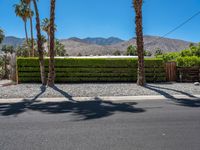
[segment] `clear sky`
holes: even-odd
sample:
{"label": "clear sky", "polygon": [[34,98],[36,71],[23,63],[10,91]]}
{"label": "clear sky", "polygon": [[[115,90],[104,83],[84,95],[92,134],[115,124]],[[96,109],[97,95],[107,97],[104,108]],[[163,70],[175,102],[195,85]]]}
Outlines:
{"label": "clear sky", "polygon": [[[57,0],[56,7],[56,18],[57,30],[56,37],[60,39],[62,38],[77,37],[83,38],[88,37],[106,37],[115,36],[126,40],[131,38],[135,36],[134,13],[132,6],[132,0]],[[144,3],[143,10],[144,22],[143,20],[144,32],[145,35],[154,35],[161,36],[163,35],[189,18],[194,14],[200,10],[200,0],[145,0]],[[0,0],[0,27],[4,29],[6,35],[10,35],[20,37],[25,37],[24,34],[23,21],[15,16],[13,5],[20,0]],[[200,42],[200,15],[193,19],[188,23],[181,28],[166,37],[186,40],[196,42]],[[39,5],[39,10],[42,18],[49,17],[49,8],[50,0],[40,0]]]}

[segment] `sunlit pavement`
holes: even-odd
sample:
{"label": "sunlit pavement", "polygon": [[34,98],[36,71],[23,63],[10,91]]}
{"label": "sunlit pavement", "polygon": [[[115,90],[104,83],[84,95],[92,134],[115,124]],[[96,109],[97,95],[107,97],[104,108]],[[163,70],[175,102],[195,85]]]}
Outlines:
{"label": "sunlit pavement", "polygon": [[200,100],[181,99],[163,100],[146,100],[126,102],[125,101],[119,102],[95,100],[97,101],[49,101],[44,102],[38,101],[25,101],[10,103],[0,103],[0,150],[24,150],[22,149],[41,150],[70,149],[77,150],[128,150],[132,149],[161,150],[199,150],[200,144],[200,116]]}

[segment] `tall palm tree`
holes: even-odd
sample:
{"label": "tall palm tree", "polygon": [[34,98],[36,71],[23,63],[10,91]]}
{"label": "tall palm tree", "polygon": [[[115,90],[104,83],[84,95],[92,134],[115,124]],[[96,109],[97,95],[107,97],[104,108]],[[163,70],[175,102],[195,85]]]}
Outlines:
{"label": "tall palm tree", "polygon": [[138,57],[138,71],[137,84],[141,86],[144,86],[146,81],[145,80],[145,73],[144,56],[144,50],[143,33],[142,16],[142,10],[143,0],[133,0],[133,4],[135,11],[135,13],[136,17],[135,15],[136,32],[137,51]]}
{"label": "tall palm tree", "polygon": [[[49,57],[50,46],[49,48],[50,44],[50,20],[48,18],[44,18],[42,21],[41,27],[44,32],[46,33],[47,37],[47,43],[48,51],[48,55]],[[58,30],[56,29],[57,27],[54,23],[54,31]]]}
{"label": "tall palm tree", "polygon": [[33,23],[32,18],[34,14],[34,13],[31,9],[31,1],[33,0],[21,0],[21,2],[27,5],[30,10],[30,13],[29,18],[30,22],[31,36],[31,42],[32,56],[33,58],[35,55],[34,43],[33,30]]}
{"label": "tall palm tree", "polygon": [[1,28],[0,31],[0,44],[1,44],[4,38],[5,37],[4,32]]}
{"label": "tall palm tree", "polygon": [[48,53],[48,57],[50,53],[50,20],[48,18],[44,18],[42,21],[42,22],[41,26],[43,31],[47,34],[47,41]]}
{"label": "tall palm tree", "polygon": [[55,42],[54,44],[55,40],[55,27],[54,29],[55,23],[55,8],[56,0],[51,0],[50,18],[50,52],[49,67],[48,82],[48,86],[54,86],[55,74],[55,58],[54,60],[55,52],[54,48]]}
{"label": "tall palm tree", "polygon": [[39,57],[40,66],[41,80],[43,85],[46,85],[47,81],[46,79],[45,68],[44,53],[43,46],[43,42],[41,41],[43,41],[41,33],[40,24],[40,18],[37,4],[36,0],[33,0],[34,7],[36,16],[36,23],[37,37],[37,41]]}
{"label": "tall palm tree", "polygon": [[25,32],[27,45],[29,45],[28,37],[27,26],[27,20],[29,17],[31,12],[30,11],[26,5],[23,4],[25,3],[19,3],[21,4],[16,4],[14,5],[15,9],[15,11],[16,15],[22,19],[24,23]]}

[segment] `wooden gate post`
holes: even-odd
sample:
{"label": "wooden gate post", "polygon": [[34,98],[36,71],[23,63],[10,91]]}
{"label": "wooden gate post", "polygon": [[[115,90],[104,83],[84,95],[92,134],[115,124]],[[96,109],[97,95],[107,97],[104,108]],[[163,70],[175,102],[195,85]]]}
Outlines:
{"label": "wooden gate post", "polygon": [[166,79],[168,82],[172,81],[176,81],[177,79],[177,71],[176,62],[167,62],[165,65],[166,75]]}

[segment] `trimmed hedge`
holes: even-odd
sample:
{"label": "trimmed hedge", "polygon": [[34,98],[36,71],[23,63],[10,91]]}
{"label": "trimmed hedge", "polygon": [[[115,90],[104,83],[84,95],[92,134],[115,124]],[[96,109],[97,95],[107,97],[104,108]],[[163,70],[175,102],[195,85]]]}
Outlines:
{"label": "trimmed hedge", "polygon": [[[137,59],[133,58],[56,58],[55,61],[56,78],[56,82],[113,82],[136,82],[137,78]],[[19,82],[40,82],[40,73],[39,62],[38,58],[18,58],[17,61],[18,72],[18,76]],[[162,59],[145,59],[145,66],[146,78],[147,82],[157,82],[166,81],[164,63]],[[48,72],[48,59],[45,59],[45,68],[47,74]]]}
{"label": "trimmed hedge", "polygon": [[190,56],[192,57],[178,57],[176,60],[178,68],[179,67],[199,67],[200,65],[200,57],[194,56]]}

